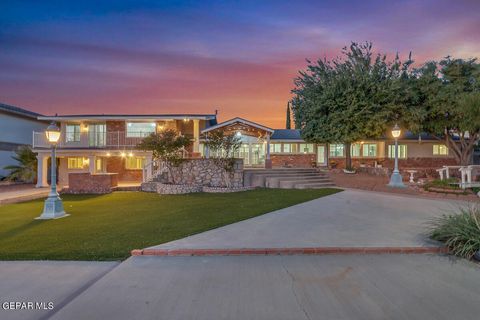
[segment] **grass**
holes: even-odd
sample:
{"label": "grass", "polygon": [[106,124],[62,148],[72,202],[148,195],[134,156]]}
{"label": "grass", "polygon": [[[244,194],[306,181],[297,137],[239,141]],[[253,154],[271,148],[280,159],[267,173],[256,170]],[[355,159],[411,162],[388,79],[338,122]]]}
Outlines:
{"label": "grass", "polygon": [[443,242],[450,250],[454,254],[458,256],[470,259],[476,252],[480,250],[480,208],[475,206],[464,208],[460,208],[459,214],[447,215],[437,218],[433,220],[429,234],[432,239]]}
{"label": "grass", "polygon": [[236,193],[214,194],[162,195],[137,192],[116,192],[106,195],[63,195],[65,209],[71,216],[55,220],[34,220],[43,209],[43,199],[23,203],[0,206],[0,260],[118,260],[127,258],[132,249],[142,248],[167,242],[263,214],[272,211],[335,193],[340,190],[334,189],[302,190],[259,189],[250,191]]}
{"label": "grass", "polygon": [[432,187],[448,189],[456,189],[454,190],[460,189],[457,179],[453,178],[447,178],[449,179],[439,180],[441,179],[434,180],[430,182],[425,186],[427,187]]}

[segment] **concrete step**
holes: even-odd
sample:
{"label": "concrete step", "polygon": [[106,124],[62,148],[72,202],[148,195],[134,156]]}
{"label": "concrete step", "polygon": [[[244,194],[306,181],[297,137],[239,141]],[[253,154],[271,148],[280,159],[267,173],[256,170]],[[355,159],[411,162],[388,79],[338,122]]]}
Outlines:
{"label": "concrete step", "polygon": [[297,184],[292,188],[297,189],[315,189],[326,188],[335,187],[335,184],[332,182],[326,182],[322,183],[303,183]]}
{"label": "concrete step", "polygon": [[293,188],[296,186],[294,185],[302,184],[323,183],[333,183],[330,179],[326,178],[322,178],[314,177],[313,178],[309,177],[307,178],[303,178],[284,180],[280,180],[276,183],[272,185],[268,186],[270,187],[283,188]]}
{"label": "concrete step", "polygon": [[312,179],[327,179],[329,178],[325,176],[321,176],[317,174],[312,174],[314,175],[303,175],[283,176],[274,176],[266,177],[265,180],[265,187],[275,187],[273,188],[279,187],[279,183],[282,181],[293,181],[300,180],[302,181]]}
{"label": "concrete step", "polygon": [[281,179],[294,179],[302,177],[323,177],[323,175],[321,176],[317,173],[304,173],[300,174],[287,174],[281,175],[277,174],[265,175],[258,175],[260,176],[255,175],[252,179],[252,182],[254,186],[267,187],[271,183],[269,182],[278,183],[275,181],[277,181]]}

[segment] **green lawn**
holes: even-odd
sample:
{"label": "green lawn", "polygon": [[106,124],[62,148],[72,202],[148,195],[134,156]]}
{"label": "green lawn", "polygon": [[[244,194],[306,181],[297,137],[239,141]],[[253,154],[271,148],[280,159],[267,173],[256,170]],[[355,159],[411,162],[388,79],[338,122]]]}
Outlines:
{"label": "green lawn", "polygon": [[116,192],[111,194],[98,196],[92,195],[63,195],[65,209],[71,216],[55,220],[34,220],[43,209],[43,200],[0,206],[0,260],[117,260],[127,258],[132,249],[142,248],[167,242],[235,222],[253,217],[275,210],[338,192],[336,189],[302,190],[259,189],[251,191],[225,194],[216,194],[162,195],[138,192]]}

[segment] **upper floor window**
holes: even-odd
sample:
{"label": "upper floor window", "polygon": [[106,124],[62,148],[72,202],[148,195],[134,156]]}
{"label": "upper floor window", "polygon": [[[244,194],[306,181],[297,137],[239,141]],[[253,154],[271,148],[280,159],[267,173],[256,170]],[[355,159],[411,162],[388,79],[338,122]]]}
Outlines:
{"label": "upper floor window", "polygon": [[129,137],[145,137],[151,134],[156,132],[156,124],[153,122],[127,122],[126,131],[126,136]]}
{"label": "upper floor window", "polygon": [[377,155],[377,144],[369,144],[365,143],[367,144],[363,144],[363,157],[376,157]]}
{"label": "upper floor window", "polygon": [[300,152],[305,153],[314,153],[314,145],[312,144],[300,144]]}
{"label": "upper floor window", "polygon": [[329,149],[329,153],[330,157],[343,157],[344,155],[344,145],[342,144],[330,144]]}
{"label": "upper floor window", "polygon": [[[398,158],[407,158],[407,145],[401,145],[398,145]],[[388,145],[388,157],[391,158],[395,158],[395,145]]]}
{"label": "upper floor window", "polygon": [[65,141],[68,142],[79,142],[80,140],[80,124],[66,124],[65,129]]}
{"label": "upper floor window", "polygon": [[360,157],[360,155],[361,145],[357,143],[351,145],[351,156],[354,157]]}
{"label": "upper floor window", "polygon": [[434,144],[433,147],[433,155],[448,155],[448,149],[446,145],[440,144]]}

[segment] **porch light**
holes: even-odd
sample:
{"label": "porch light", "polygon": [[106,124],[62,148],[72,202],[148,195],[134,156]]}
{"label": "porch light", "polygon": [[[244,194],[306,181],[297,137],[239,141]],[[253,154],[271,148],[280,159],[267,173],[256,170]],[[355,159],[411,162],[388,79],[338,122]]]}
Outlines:
{"label": "porch light", "polygon": [[237,131],[236,134],[237,137],[241,137],[242,135],[243,134],[239,131]]}
{"label": "porch light", "polygon": [[133,155],[133,153],[131,151],[128,155],[130,156],[128,157],[132,157]]}
{"label": "porch light", "polygon": [[106,156],[109,157],[112,155],[109,153],[107,153]]}
{"label": "porch light", "polygon": [[60,128],[57,126],[56,126],[55,122],[52,122],[47,128],[45,132],[47,139],[51,144],[55,144],[59,141],[60,135]]}
{"label": "porch light", "polygon": [[126,155],[126,153],[122,152],[121,155],[121,157],[125,157]]}
{"label": "porch light", "polygon": [[398,138],[400,136],[401,132],[401,130],[399,126],[397,125],[399,124],[395,124],[395,125],[392,130],[392,135],[394,138]]}
{"label": "porch light", "polygon": [[158,130],[163,131],[164,127],[163,125],[158,125]]}

